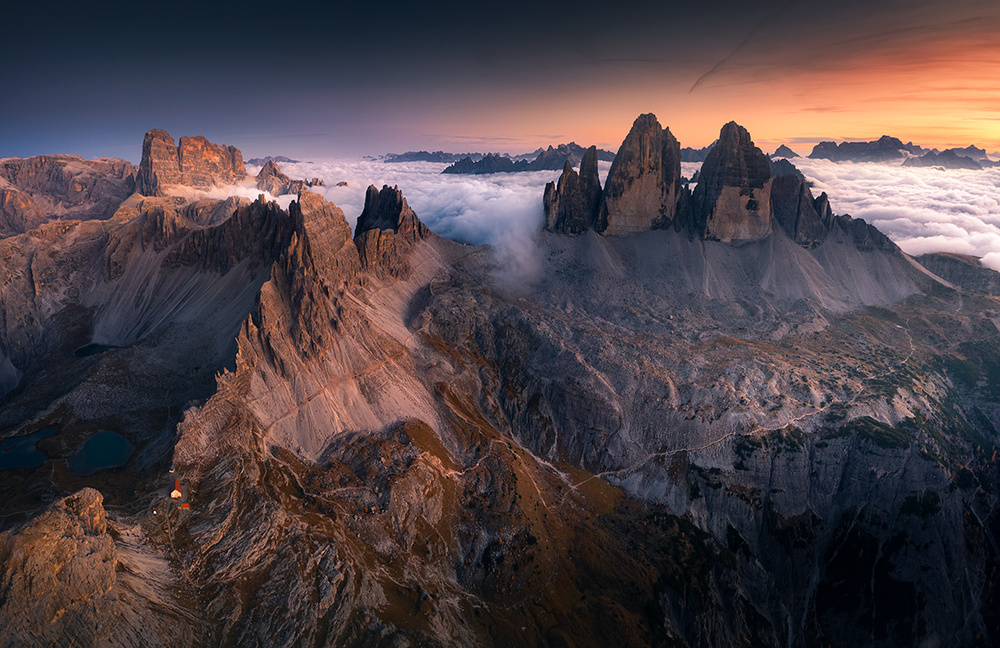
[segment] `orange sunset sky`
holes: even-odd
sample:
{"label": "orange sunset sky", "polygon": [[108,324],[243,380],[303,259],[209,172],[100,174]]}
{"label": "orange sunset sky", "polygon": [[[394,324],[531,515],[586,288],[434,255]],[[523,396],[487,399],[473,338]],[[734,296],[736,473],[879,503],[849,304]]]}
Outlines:
{"label": "orange sunset sky", "polygon": [[1000,149],[1000,2],[977,0],[802,1],[604,2],[411,3],[284,3],[279,12],[271,2],[197,3],[182,0],[168,5],[51,2],[21,3],[7,10],[8,36],[1,45],[8,91],[0,95],[0,156],[63,152],[137,159],[143,132],[159,126],[178,136],[199,134],[239,146],[247,155],[344,156],[418,150],[525,152],[539,146],[573,140],[616,150],[637,114],[653,111],[686,147],[711,144],[723,123],[734,119],[749,129],[757,144],[769,152],[784,142],[805,155],[818,140],[873,139],[885,133],[932,148],[976,144],[992,152]]}

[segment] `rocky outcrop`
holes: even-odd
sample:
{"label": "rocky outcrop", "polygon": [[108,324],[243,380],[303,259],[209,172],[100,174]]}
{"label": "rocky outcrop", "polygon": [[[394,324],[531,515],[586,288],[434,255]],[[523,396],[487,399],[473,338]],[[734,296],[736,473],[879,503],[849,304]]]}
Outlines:
{"label": "rocky outcrop", "polygon": [[137,177],[136,191],[146,196],[163,196],[166,186],[175,185],[204,189],[220,185],[231,185],[245,180],[247,176],[241,152],[236,147],[213,144],[202,136],[182,137],[176,147],[173,139],[166,131],[155,129],[145,133],[142,149],[142,156]]}
{"label": "rocky outcrop", "polygon": [[873,162],[884,162],[902,159],[908,153],[916,155],[923,154],[925,150],[910,143],[904,144],[897,138],[884,135],[877,140],[866,142],[842,142],[838,144],[832,141],[823,141],[816,145],[808,157],[815,159],[828,159],[834,161]]}
{"label": "rocky outcrop", "polygon": [[774,158],[778,157],[783,158],[792,158],[800,156],[786,145],[780,145],[770,157]]}
{"label": "rocky outcrop", "polygon": [[947,169],[964,169],[977,170],[983,168],[982,164],[974,159],[960,154],[953,149],[949,149],[940,153],[929,152],[919,157],[913,157],[906,159],[903,163],[903,167],[941,167]]}
{"label": "rocky outcrop", "polygon": [[[128,161],[117,159],[104,159],[88,160],[72,155],[44,155],[28,158],[9,158],[0,160],[0,191],[16,190],[26,195],[8,194],[4,208],[9,233],[17,233],[41,224],[30,203],[43,215],[45,220],[68,219],[88,220],[109,218],[120,203],[135,190],[135,167]],[[23,220],[26,226],[19,229],[17,223]]]}
{"label": "rocky outcrop", "polygon": [[181,646],[205,640],[196,621],[174,598],[175,593],[159,586],[180,588],[177,581],[162,582],[152,570],[165,570],[167,562],[155,555],[141,556],[118,548],[111,534],[101,494],[92,488],[86,488],[53,504],[50,509],[16,532],[0,534],[0,624],[4,629],[4,642],[9,645],[60,645]]}
{"label": "rocky outcrop", "polygon": [[381,190],[369,185],[366,195],[365,207],[357,222],[354,237],[363,267],[378,267],[394,276],[404,277],[409,274],[409,266],[406,260],[406,250],[416,242],[429,236],[431,232],[417,217],[398,188],[384,185]]}
{"label": "rocky outcrop", "polygon": [[702,148],[683,147],[680,149],[682,162],[704,162],[709,152],[716,142],[714,142],[710,145]]}
{"label": "rocky outcrop", "polygon": [[9,188],[0,188],[0,238],[22,233],[38,226],[48,220],[36,206],[30,195],[17,189]]}
{"label": "rocky outcrop", "polygon": [[637,117],[615,157],[605,184],[597,229],[606,235],[620,235],[673,225],[681,192],[680,153],[679,144],[668,129],[663,129],[652,112]]}
{"label": "rocky outcrop", "polygon": [[324,182],[316,177],[311,180],[293,180],[283,173],[280,168],[274,160],[268,160],[256,177],[256,187],[260,190],[269,192],[273,196],[292,194],[297,194],[309,188],[320,186],[324,186]]}
{"label": "rocky outcrop", "polygon": [[822,203],[814,198],[807,181],[800,171],[784,158],[772,162],[773,182],[771,188],[771,208],[775,221],[790,238],[803,247],[812,248],[822,243],[833,223],[828,201],[824,193]]}
{"label": "rocky outcrop", "polygon": [[950,253],[933,253],[919,256],[915,258],[923,267],[961,289],[987,295],[1000,296],[1000,272],[983,265],[981,259],[973,256]]}
{"label": "rocky outcrop", "polygon": [[770,159],[753,143],[747,130],[731,121],[722,128],[719,140],[707,157],[701,169],[700,179],[693,195],[695,231],[704,238],[725,241],[742,241],[762,239],[772,232],[770,196],[772,181]]}
{"label": "rocky outcrop", "polygon": [[597,166],[597,148],[592,146],[584,153],[579,176],[574,170],[569,160],[565,162],[563,172],[557,183],[547,183],[542,200],[546,218],[545,228],[550,231],[571,234],[578,234],[596,227],[602,193]]}

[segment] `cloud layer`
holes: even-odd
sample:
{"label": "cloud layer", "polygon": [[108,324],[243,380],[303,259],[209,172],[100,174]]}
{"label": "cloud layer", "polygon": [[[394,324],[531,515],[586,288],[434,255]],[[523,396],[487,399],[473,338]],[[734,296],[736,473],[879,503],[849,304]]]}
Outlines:
{"label": "cloud layer", "polygon": [[[437,234],[462,243],[492,245],[496,249],[498,262],[503,269],[500,277],[512,285],[530,281],[538,271],[537,236],[543,225],[542,195],[545,183],[558,179],[560,171],[546,171],[474,176],[442,174],[445,164],[423,163],[385,163],[380,160],[332,159],[281,165],[283,172],[294,178],[322,178],[327,186],[312,189],[340,207],[353,228],[363,208],[367,186],[399,186],[410,206],[425,224]],[[611,165],[602,161],[598,168],[603,180]],[[293,200],[294,196],[282,196],[277,200],[284,208]],[[337,187],[337,182],[348,182],[346,187]],[[249,173],[256,173],[257,169],[248,167]]]}
{"label": "cloud layer", "polygon": [[813,193],[828,192],[834,211],[839,214],[848,213],[872,223],[896,242],[905,251],[914,255],[932,252],[951,252],[981,256],[986,265],[1000,271],[1000,168],[977,170],[947,170],[931,168],[914,168],[872,163],[841,163],[803,158],[790,160],[814,183]]}
{"label": "cloud layer", "polygon": [[[1000,168],[975,171],[910,168],[883,164],[855,164],[798,158],[791,160],[813,183],[814,195],[826,191],[837,214],[847,213],[873,223],[911,255],[944,251],[980,256],[987,265],[1000,271]],[[501,257],[530,276],[534,242],[543,222],[542,193],[545,183],[557,179],[558,171],[470,176],[440,174],[446,165],[429,163],[387,164],[379,160],[336,159],[283,165],[283,170],[292,177],[321,177],[328,185],[316,190],[343,209],[352,228],[363,208],[366,186],[398,185],[416,213],[435,233],[463,243],[495,245]],[[689,178],[700,165],[684,163],[683,173]],[[599,164],[602,181],[606,178],[610,163]],[[285,196],[278,200],[285,206],[294,198]],[[341,181],[347,181],[348,187],[334,186]]]}

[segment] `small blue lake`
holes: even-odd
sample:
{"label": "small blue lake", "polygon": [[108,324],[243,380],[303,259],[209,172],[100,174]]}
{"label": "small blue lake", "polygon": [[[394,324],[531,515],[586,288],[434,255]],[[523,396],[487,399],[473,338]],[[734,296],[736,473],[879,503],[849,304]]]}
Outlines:
{"label": "small blue lake", "polygon": [[132,444],[124,437],[117,432],[109,431],[101,431],[86,440],[82,446],[69,460],[69,467],[74,474],[81,476],[87,476],[104,469],[119,467],[125,465],[131,457],[133,450]]}
{"label": "small blue lake", "polygon": [[37,449],[36,445],[39,440],[57,433],[56,428],[46,428],[30,435],[6,439],[0,443],[0,470],[15,468],[34,468],[42,465],[47,459],[46,455]]}

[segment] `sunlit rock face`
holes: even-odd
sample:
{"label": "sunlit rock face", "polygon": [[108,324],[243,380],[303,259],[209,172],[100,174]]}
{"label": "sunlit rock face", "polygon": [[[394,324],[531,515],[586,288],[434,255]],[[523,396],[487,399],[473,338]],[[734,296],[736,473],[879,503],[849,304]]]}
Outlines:
{"label": "sunlit rock face", "polygon": [[701,169],[700,179],[693,196],[695,208],[695,229],[704,238],[724,241],[748,241],[762,239],[773,232],[770,199],[772,179],[769,158],[753,143],[747,130],[731,121],[722,128],[719,140],[710,151]]}
{"label": "sunlit rock face", "polygon": [[73,155],[43,155],[29,158],[8,158],[0,160],[0,235],[18,234],[53,219],[105,219],[110,217],[120,203],[135,190],[135,167],[129,162],[117,158],[89,160]]}
{"label": "sunlit rock face", "polygon": [[146,133],[143,143],[141,160],[138,173],[136,190],[143,195],[162,196],[166,185],[182,185],[188,187],[206,189],[216,185],[230,185],[244,180],[247,176],[241,152],[236,147],[214,144],[202,136],[181,137],[179,144],[175,146],[174,140],[166,131],[155,129]]}
{"label": "sunlit rock face", "polygon": [[670,226],[674,222],[681,190],[680,179],[680,146],[669,129],[662,128],[654,114],[646,113],[637,118],[615,157],[605,184],[597,230],[606,235],[621,235]]}

